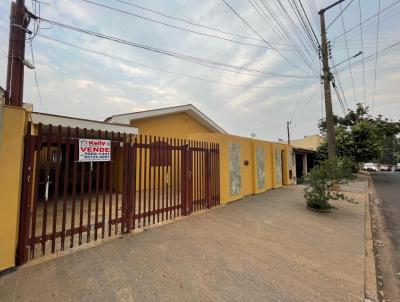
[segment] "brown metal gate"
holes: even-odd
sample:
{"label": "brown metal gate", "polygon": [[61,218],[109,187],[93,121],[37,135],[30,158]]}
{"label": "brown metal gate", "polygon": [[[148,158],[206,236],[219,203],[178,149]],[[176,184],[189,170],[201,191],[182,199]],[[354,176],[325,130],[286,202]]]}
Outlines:
{"label": "brown metal gate", "polygon": [[[220,204],[219,185],[219,145],[215,144],[181,139],[163,138],[143,135],[135,136],[118,133],[75,128],[73,129],[40,124],[33,129],[30,123],[25,140],[24,165],[21,198],[20,227],[17,254],[17,264],[51,253],[127,232],[133,229],[171,219]],[[111,140],[111,162],[78,162],[79,138],[91,138]]]}

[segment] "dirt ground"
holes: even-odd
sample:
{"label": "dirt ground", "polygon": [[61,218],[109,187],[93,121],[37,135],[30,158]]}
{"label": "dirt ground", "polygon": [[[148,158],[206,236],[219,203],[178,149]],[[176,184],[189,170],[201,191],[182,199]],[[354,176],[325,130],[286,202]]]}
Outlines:
{"label": "dirt ground", "polygon": [[231,204],[184,218],[163,226],[155,227],[134,235],[108,241],[103,244],[43,263],[23,268],[0,278],[0,301],[137,301],[359,301],[364,301],[364,265],[365,249],[364,240],[365,194],[361,193],[366,184],[365,180],[357,184],[358,191],[352,195],[361,203],[336,202],[337,210],[327,214],[306,210],[301,188],[296,185],[249,197]]}

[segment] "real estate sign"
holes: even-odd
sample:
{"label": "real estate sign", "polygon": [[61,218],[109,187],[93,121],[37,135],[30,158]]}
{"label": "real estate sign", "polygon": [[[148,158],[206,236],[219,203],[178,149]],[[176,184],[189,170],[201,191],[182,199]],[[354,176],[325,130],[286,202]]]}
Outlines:
{"label": "real estate sign", "polygon": [[87,139],[79,139],[79,162],[90,162],[107,161],[111,161],[111,140]]}

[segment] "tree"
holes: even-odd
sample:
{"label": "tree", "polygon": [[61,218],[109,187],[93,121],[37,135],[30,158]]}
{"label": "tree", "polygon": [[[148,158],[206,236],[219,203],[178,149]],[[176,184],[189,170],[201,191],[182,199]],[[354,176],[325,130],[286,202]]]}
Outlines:
{"label": "tree", "polygon": [[[356,164],[364,162],[378,161],[389,164],[394,164],[398,157],[400,144],[398,136],[400,132],[400,122],[395,122],[381,116],[373,117],[369,112],[369,107],[365,107],[361,104],[357,104],[355,111],[351,110],[343,117],[334,116],[335,135],[337,151],[337,155],[341,157],[346,157],[352,160]],[[327,158],[327,145],[326,140],[319,148],[317,152],[317,159],[321,161]],[[326,137],[326,121],[321,119],[318,126],[322,135]]]}

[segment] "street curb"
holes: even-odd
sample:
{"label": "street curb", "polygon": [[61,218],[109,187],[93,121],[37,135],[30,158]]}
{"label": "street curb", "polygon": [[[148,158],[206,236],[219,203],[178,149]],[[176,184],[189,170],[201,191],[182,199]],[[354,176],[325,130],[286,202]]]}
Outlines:
{"label": "street curb", "polygon": [[375,302],[379,301],[378,296],[376,273],[375,258],[373,242],[371,211],[370,199],[371,191],[373,191],[372,185],[372,181],[370,176],[368,176],[368,188],[366,192],[365,201],[366,199],[365,208],[365,223],[364,227],[365,247],[364,282],[364,302]]}

